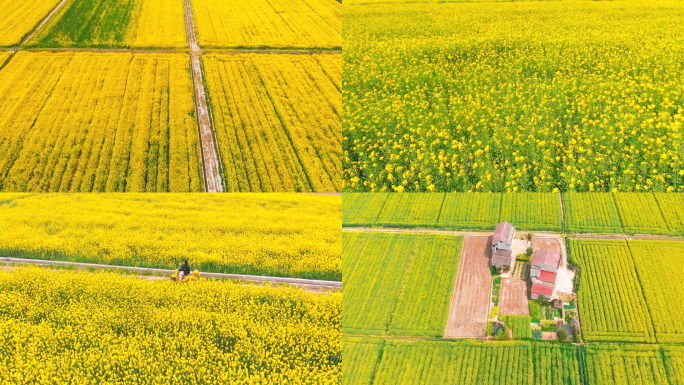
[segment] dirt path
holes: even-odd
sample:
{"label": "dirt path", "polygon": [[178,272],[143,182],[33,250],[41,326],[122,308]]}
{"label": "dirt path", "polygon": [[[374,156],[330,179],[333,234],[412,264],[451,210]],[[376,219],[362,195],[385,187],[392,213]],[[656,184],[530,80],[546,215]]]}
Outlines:
{"label": "dirt path", "polygon": [[464,239],[461,258],[456,279],[444,336],[446,338],[486,338],[486,324],[491,298],[492,280],[489,265],[489,251],[491,247],[491,236],[478,236],[468,235]]}
{"label": "dirt path", "polygon": [[218,145],[215,141],[208,109],[203,78],[202,69],[200,61],[200,49],[197,43],[195,31],[194,20],[190,0],[185,0],[185,12],[187,37],[190,49],[191,63],[191,67],[194,89],[196,113],[201,145],[200,145],[203,162],[205,192],[223,192],[223,187],[220,171],[220,161],[217,149]]}
{"label": "dirt path", "polygon": [[185,15],[186,29],[187,37],[190,49],[193,52],[199,52],[200,50],[199,45],[198,47],[195,31],[194,18],[193,14],[190,0],[184,0]]}
{"label": "dirt path", "polygon": [[[525,234],[530,233],[533,237],[544,238],[552,238],[561,239],[565,237],[569,238],[586,239],[626,240],[653,240],[684,241],[684,237],[677,237],[665,235],[657,235],[639,234],[635,235],[617,234],[608,233],[604,234],[600,233],[580,234],[566,234],[549,231],[524,231]],[[431,228],[398,228],[368,227],[343,227],[343,232],[376,232],[411,233],[428,233],[454,235],[492,235],[494,230],[487,231],[475,230],[446,230]],[[561,241],[561,248],[565,248]]]}
{"label": "dirt path", "polygon": [[[221,279],[226,279],[252,282],[266,284],[286,284],[318,291],[331,290],[342,290],[342,283],[335,281],[315,280],[295,278],[262,276],[231,274],[219,273],[201,272],[202,277]],[[134,267],[102,264],[58,261],[18,258],[2,257],[0,262],[26,264],[48,266],[71,266],[79,268],[114,269],[124,270],[152,274],[160,274],[164,277],[156,277],[149,275],[144,277],[151,279],[165,279],[173,274],[176,270],[153,268]]]}
{"label": "dirt path", "polygon": [[21,41],[20,46],[25,44],[29,42],[33,37],[44,25],[48,23],[51,18],[56,14],[67,1],[68,0],[62,0],[43,20],[30,34],[26,36],[22,42]]}
{"label": "dirt path", "polygon": [[525,316],[529,315],[528,292],[528,284],[526,280],[515,278],[503,278],[501,288],[499,300],[499,314],[504,315],[521,315]]}

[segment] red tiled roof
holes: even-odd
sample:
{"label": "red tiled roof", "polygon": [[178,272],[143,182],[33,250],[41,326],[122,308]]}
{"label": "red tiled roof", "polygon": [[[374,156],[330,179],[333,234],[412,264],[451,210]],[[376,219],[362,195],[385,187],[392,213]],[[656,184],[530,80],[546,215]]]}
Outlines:
{"label": "red tiled roof", "polygon": [[532,262],[532,265],[546,264],[547,265],[554,268],[558,268],[560,263],[560,256],[552,250],[547,249],[543,249],[535,252]]}
{"label": "red tiled roof", "polygon": [[555,283],[556,277],[557,277],[557,273],[552,272],[543,270],[541,270],[539,275],[537,278],[542,281],[553,283]]}
{"label": "red tiled roof", "polygon": [[553,292],[553,288],[549,286],[541,284],[533,284],[531,291],[534,293],[540,294],[546,296],[547,298],[551,298]]}

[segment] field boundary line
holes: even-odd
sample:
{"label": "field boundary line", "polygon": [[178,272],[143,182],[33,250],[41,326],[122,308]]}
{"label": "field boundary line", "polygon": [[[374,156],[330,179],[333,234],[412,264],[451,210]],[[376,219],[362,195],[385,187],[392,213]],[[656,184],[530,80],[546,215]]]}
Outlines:
{"label": "field boundary line", "polygon": [[443,198],[441,202],[439,212],[436,220],[435,225],[438,225],[442,216],[442,211],[444,207],[444,204],[446,200],[447,196],[448,193],[444,193],[443,196]]}
{"label": "field boundary line", "polygon": [[[342,282],[299,278],[264,276],[236,274],[205,272],[201,272],[201,276],[212,278],[229,279],[233,280],[250,281],[264,283],[287,284],[295,286],[317,287],[342,288]],[[86,268],[91,267],[105,269],[115,269],[164,274],[173,274],[175,270],[159,268],[152,268],[91,263],[53,260],[45,260],[24,258],[0,257],[0,262],[25,264],[44,265],[69,266],[82,267]]]}
{"label": "field boundary line", "polygon": [[561,192],[559,192],[560,203],[561,207],[562,221],[563,227],[562,229],[564,233],[567,232],[566,214],[564,202],[563,193]]}
{"label": "field boundary line", "polygon": [[62,0],[33,30],[23,39],[15,49],[16,51],[20,47],[29,42],[41,28],[45,26],[51,19],[62,7],[68,0]]}
{"label": "field boundary line", "polygon": [[209,116],[205,86],[203,80],[203,73],[201,63],[201,53],[196,40],[194,21],[190,0],[185,0],[184,5],[187,39],[190,50],[190,62],[194,93],[194,102],[200,142],[200,153],[202,160],[205,192],[222,192],[224,191],[219,162],[217,146],[212,127],[212,121]]}
{"label": "field boundary line", "polygon": [[[684,237],[664,234],[659,235],[651,234],[639,234],[631,235],[627,234],[605,233],[564,233],[552,231],[524,231],[538,237],[546,237],[551,236],[566,237],[570,239],[597,239],[601,240],[648,241],[669,241],[684,242]],[[422,227],[375,227],[347,226],[343,225],[342,232],[378,232],[401,233],[427,233],[451,235],[492,235],[495,230],[457,230]]]}
{"label": "field boundary line", "polygon": [[420,241],[420,234],[415,234],[411,253],[407,261],[402,279],[395,299],[393,302],[392,310],[385,326],[385,335],[389,335],[390,331],[390,327],[394,319],[394,314],[401,295],[404,291],[406,280],[409,274],[409,270],[411,269]]}
{"label": "field boundary line", "polygon": [[[634,271],[636,275],[637,282],[639,283],[639,291],[642,296],[644,305],[647,311],[648,317],[652,328],[653,336],[652,335],[653,341],[649,341],[649,343],[658,344],[658,338],[656,325],[654,321],[653,311],[647,299],[648,297],[645,290],[642,277],[639,271],[632,248],[630,242],[627,242],[627,250],[632,263],[634,267]],[[648,335],[648,329],[644,332]]]}

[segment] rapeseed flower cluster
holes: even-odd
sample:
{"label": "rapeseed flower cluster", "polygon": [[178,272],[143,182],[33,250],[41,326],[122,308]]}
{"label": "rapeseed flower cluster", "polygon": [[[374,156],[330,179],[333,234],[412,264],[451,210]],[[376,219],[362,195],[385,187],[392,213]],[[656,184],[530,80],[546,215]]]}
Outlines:
{"label": "rapeseed flower cluster", "polygon": [[345,13],[343,114],[344,188],[348,191],[494,191],[499,192],[550,191],[684,191],[684,81],[683,42],[684,27],[677,21],[684,17],[684,2],[575,2],[379,4],[348,5]]}
{"label": "rapeseed flower cluster", "polygon": [[44,384],[100,383],[215,384],[277,384],[290,383],[313,384],[338,384],[341,376],[341,293],[313,293],[287,287],[263,287],[227,282],[205,280],[188,284],[178,284],[168,280],[155,281],[106,273],[61,272],[34,268],[15,268],[0,271],[0,331],[4,337],[0,350],[0,359],[6,368],[0,374],[0,382]]}
{"label": "rapeseed flower cluster", "polygon": [[341,196],[298,194],[126,194],[44,194],[34,195],[0,194],[0,252],[5,256],[175,269],[184,260],[189,260],[193,269],[210,272],[341,280]]}

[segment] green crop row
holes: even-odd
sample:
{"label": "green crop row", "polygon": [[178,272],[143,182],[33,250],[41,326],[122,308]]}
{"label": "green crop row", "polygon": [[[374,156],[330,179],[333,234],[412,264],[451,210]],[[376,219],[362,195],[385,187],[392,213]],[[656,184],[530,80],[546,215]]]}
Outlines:
{"label": "green crop row", "polygon": [[509,341],[502,342],[455,341],[391,341],[345,338],[343,340],[343,384],[379,385],[392,384],[478,384],[593,385],[611,384],[670,385],[684,385],[684,346],[674,346],[631,344],[593,344],[582,346],[550,342]]}
{"label": "green crop row", "polygon": [[626,241],[600,240],[578,240],[574,239],[569,241],[573,260],[581,266],[580,285],[578,293],[578,301],[584,338],[588,341],[655,342],[651,319],[642,293],[635,266]]}
{"label": "green crop row", "polygon": [[684,289],[681,284],[680,272],[684,269],[684,245],[680,242],[650,241],[584,240],[572,239],[570,243],[570,256],[581,268],[578,304],[584,338],[589,341],[651,342],[668,343],[684,343],[684,311],[678,306],[673,306],[673,301],[684,296]]}
{"label": "green crop row", "polygon": [[343,363],[342,384],[367,385],[371,384],[375,370],[375,368],[384,344],[384,340],[376,338],[366,338],[350,337],[344,336],[342,346],[342,361]]}
{"label": "green crop row", "polygon": [[501,320],[512,330],[513,334],[513,338],[520,339],[527,339],[532,338],[531,325],[531,316],[526,316],[511,315],[507,316],[500,316]]}
{"label": "green crop row", "polygon": [[344,253],[343,276],[344,294],[342,325],[344,332],[352,334],[381,335],[388,333],[393,335],[430,336],[437,337],[443,335],[461,250],[462,238],[458,236],[435,235],[429,234],[350,233],[344,232],[343,244],[348,246]]}
{"label": "green crop row", "polygon": [[560,196],[555,193],[480,194],[458,193],[416,193],[408,194],[386,193],[344,193],[343,198],[343,226],[423,227],[455,229],[494,229],[499,221],[510,221],[521,229],[537,231],[547,230],[560,232],[563,228]]}
{"label": "green crop row", "polygon": [[[501,221],[508,221],[514,224],[521,230],[562,232],[565,227],[569,233],[604,233],[655,234],[684,236],[684,194],[672,193],[565,193],[560,196],[556,193],[413,193],[409,194],[387,193],[345,193],[343,197],[343,226],[419,227],[470,230],[491,230]],[[565,206],[566,221],[564,227],[561,203]]]}

